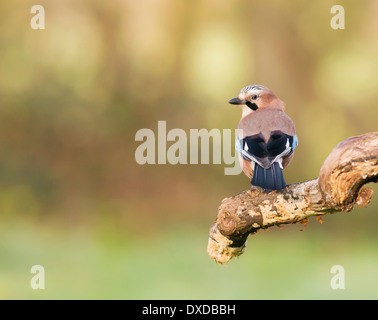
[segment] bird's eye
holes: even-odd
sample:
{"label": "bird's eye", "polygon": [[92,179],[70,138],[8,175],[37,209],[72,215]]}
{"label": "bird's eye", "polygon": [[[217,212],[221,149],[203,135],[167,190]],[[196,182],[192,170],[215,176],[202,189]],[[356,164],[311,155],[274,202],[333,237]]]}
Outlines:
{"label": "bird's eye", "polygon": [[258,96],[257,95],[253,95],[252,98],[252,100],[256,100]]}

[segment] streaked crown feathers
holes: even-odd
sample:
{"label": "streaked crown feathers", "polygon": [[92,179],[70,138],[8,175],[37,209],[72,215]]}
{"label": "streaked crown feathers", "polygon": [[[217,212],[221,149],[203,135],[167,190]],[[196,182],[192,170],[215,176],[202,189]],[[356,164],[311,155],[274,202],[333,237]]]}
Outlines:
{"label": "streaked crown feathers", "polygon": [[241,89],[240,93],[242,93],[247,94],[249,91],[254,90],[258,91],[262,91],[266,88],[264,86],[260,85],[251,85],[247,86],[242,89]]}

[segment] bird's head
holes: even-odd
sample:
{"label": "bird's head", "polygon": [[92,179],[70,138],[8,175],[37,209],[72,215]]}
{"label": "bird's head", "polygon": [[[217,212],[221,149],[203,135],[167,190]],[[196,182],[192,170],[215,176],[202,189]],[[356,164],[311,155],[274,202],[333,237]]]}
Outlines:
{"label": "bird's head", "polygon": [[249,85],[249,86],[242,88],[237,98],[230,99],[229,103],[232,104],[241,106],[243,111],[243,116],[244,116],[257,110],[268,107],[277,108],[284,110],[284,103],[268,88],[261,85]]}

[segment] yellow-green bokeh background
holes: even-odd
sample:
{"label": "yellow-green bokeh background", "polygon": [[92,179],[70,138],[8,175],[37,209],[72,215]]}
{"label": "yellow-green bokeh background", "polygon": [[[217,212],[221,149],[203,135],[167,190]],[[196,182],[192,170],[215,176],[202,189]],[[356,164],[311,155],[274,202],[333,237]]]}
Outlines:
{"label": "yellow-green bokeh background", "polygon": [[[236,128],[241,111],[226,103],[245,85],[258,83],[269,87],[287,104],[287,112],[296,124],[299,143],[295,158],[285,172],[287,183],[293,183],[317,177],[321,164],[335,145],[347,137],[377,130],[378,72],[378,1],[312,1],[296,0],[248,1],[208,0],[201,1],[161,0],[74,1],[70,0],[6,1],[0,4],[0,299],[264,299],[378,298],[378,202],[376,194],[367,209],[355,208],[352,212],[327,215],[322,225],[312,218],[306,228],[298,225],[262,232],[250,238],[245,253],[225,266],[215,264],[206,254],[209,227],[215,218],[220,200],[250,187],[244,175],[224,176],[224,165],[138,165],[135,160],[135,133],[142,128],[150,128],[156,132],[158,119],[167,121],[167,129]],[[46,273],[46,290],[35,291],[30,288],[31,266],[43,265]],[[331,6],[342,3],[345,10],[346,30],[333,30],[330,26]],[[46,30],[32,30],[30,8],[37,4],[45,6]],[[342,265],[345,269],[345,290],[333,290],[330,286],[332,265]]]}

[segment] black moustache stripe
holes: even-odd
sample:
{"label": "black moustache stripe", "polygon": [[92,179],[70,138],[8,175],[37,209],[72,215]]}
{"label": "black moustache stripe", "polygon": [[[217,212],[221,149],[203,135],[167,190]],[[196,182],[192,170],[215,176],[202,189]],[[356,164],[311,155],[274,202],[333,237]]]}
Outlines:
{"label": "black moustache stripe", "polygon": [[246,104],[248,107],[254,111],[255,111],[259,108],[258,107],[256,104],[249,101],[247,101]]}

